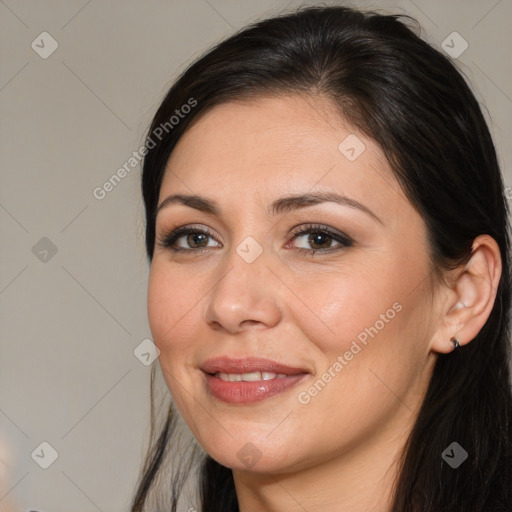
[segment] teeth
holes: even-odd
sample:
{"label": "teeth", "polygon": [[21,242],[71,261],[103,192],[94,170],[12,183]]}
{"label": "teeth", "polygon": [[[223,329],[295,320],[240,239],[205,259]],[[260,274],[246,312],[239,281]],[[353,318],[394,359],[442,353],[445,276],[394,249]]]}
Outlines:
{"label": "teeth", "polygon": [[217,377],[224,381],[237,382],[243,381],[248,382],[258,381],[263,380],[272,380],[276,378],[284,378],[288,376],[284,373],[278,374],[271,372],[267,372],[254,372],[239,374],[232,374],[221,372],[215,373],[215,377]]}

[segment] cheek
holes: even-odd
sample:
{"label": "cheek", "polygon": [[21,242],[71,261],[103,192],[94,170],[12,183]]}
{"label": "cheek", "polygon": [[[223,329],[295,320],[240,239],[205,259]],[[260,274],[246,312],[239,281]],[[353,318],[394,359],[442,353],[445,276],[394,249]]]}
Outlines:
{"label": "cheek", "polygon": [[[425,337],[420,325],[425,311],[425,288],[417,285],[423,275],[420,261],[417,271],[404,275],[400,270],[402,261],[390,261],[383,257],[363,269],[347,265],[346,269],[323,275],[318,273],[306,282],[301,280],[297,295],[306,298],[311,310],[304,314],[304,307],[295,309],[294,319],[306,339],[310,341],[308,355],[318,362],[316,378],[322,380],[315,389],[307,388],[298,390],[303,392],[301,403],[310,400],[329,408],[329,400],[337,400],[335,395],[350,390],[341,400],[348,409],[353,411],[361,408],[361,403],[372,404],[373,410],[377,411],[396,400],[389,389],[401,394],[406,393],[408,384],[413,381],[423,365],[424,347],[421,339]],[[324,384],[332,390],[324,393]]]}
{"label": "cheek", "polygon": [[197,324],[197,313],[198,301],[201,297],[195,285],[181,277],[179,273],[166,270],[164,266],[157,263],[151,266],[149,278],[147,302],[147,312],[150,329],[152,333],[154,342],[161,352],[160,357],[161,362],[178,362],[178,359],[182,359],[193,346],[189,339],[190,335]]}
{"label": "cheek", "polygon": [[187,337],[191,332],[190,320],[186,313],[191,313],[192,306],[196,301],[190,295],[193,288],[180,281],[179,274],[170,272],[164,266],[154,259],[150,270],[147,299],[147,309],[148,319],[153,341],[160,351],[159,360],[161,371],[174,402],[180,411],[186,410],[183,401],[183,386],[190,387],[186,370],[186,362],[190,357],[189,353],[194,346]]}
{"label": "cheek", "polygon": [[[404,295],[399,287],[392,288],[383,282],[377,291],[373,281],[364,283],[358,279],[359,287],[341,290],[336,294],[317,293],[326,299],[322,320],[334,333],[327,329],[314,332],[310,324],[303,321],[301,328],[317,348],[316,360],[321,361],[314,379],[296,391],[295,428],[307,432],[304,450],[325,454],[332,451],[332,445],[338,445],[342,451],[354,443],[362,442],[400,411],[407,414],[408,410],[401,401],[401,397],[406,397],[422,366],[421,354],[415,329],[418,297],[411,295],[404,300],[397,300]],[[323,434],[311,437],[311,432]],[[324,411],[329,411],[328,420]]]}
{"label": "cheek", "polygon": [[318,348],[332,359],[350,349],[354,340],[358,340],[362,346],[377,332],[385,331],[398,314],[397,309],[401,309],[399,305],[395,304],[400,294],[390,269],[384,270],[376,266],[371,270],[347,265],[346,270],[312,274],[308,281],[302,280],[293,287],[297,296],[305,299],[306,308],[298,302],[294,314],[295,320],[307,338],[312,341]]}

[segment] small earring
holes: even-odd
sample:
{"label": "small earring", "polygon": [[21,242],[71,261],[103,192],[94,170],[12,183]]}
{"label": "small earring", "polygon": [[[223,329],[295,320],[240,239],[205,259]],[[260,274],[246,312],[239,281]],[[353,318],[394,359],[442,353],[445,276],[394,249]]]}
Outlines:
{"label": "small earring", "polygon": [[460,343],[458,339],[454,336],[449,340],[453,342],[454,347],[454,351],[458,348],[460,347]]}

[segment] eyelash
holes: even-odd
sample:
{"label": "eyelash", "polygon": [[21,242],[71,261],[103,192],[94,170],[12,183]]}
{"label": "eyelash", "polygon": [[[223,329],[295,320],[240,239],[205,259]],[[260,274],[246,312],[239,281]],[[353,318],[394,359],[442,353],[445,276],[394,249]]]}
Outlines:
{"label": "eyelash", "polygon": [[[344,234],[335,232],[324,226],[320,225],[309,224],[292,230],[293,240],[300,237],[305,234],[322,234],[328,236],[341,244],[339,248],[317,249],[310,249],[296,248],[300,253],[313,255],[318,252],[321,253],[329,253],[353,246],[354,243],[352,239]],[[157,243],[162,247],[170,250],[176,253],[179,252],[186,253],[186,252],[199,254],[211,248],[187,249],[173,247],[173,244],[184,235],[193,234],[203,234],[214,238],[213,234],[207,230],[191,227],[184,226],[168,232],[162,237],[157,237]]]}

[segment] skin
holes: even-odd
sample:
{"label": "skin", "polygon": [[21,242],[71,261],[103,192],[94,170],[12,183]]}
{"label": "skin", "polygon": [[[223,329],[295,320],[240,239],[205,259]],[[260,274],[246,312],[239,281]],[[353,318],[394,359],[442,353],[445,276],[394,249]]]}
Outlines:
{"label": "skin", "polygon": [[[217,202],[221,212],[218,217],[178,203],[161,209],[156,220],[157,238],[176,227],[193,225],[213,233],[205,240],[182,236],[175,244],[192,252],[174,252],[157,244],[151,265],[148,292],[148,317],[163,374],[178,410],[205,451],[222,464],[232,468],[241,511],[389,511],[397,461],[425,393],[437,357],[454,349],[449,337],[456,334],[462,345],[473,339],[484,324],[492,308],[501,271],[500,253],[494,240],[484,234],[474,241],[474,254],[467,265],[447,276],[447,283],[437,282],[431,271],[425,225],[420,215],[402,192],[377,144],[341,120],[330,101],[317,96],[259,97],[251,102],[231,102],[214,107],[188,129],[171,154],[159,195],[159,204],[170,194],[199,194]],[[204,384],[200,367],[208,358],[221,355],[266,357],[311,372],[298,386],[263,401],[247,405],[226,404],[212,397]],[[380,218],[380,222],[358,208],[327,202],[270,217],[266,211],[271,202],[285,195],[334,190],[360,202]],[[298,400],[346,352],[361,333],[381,319],[384,314],[387,320],[352,359],[306,404]],[[310,223],[319,224],[351,237],[353,246],[345,246],[328,237],[308,241],[308,232],[293,240],[292,228]],[[352,162],[337,147],[351,133],[366,145],[364,152]],[[248,264],[235,250],[250,235],[264,250],[254,262]],[[261,458],[250,468],[236,453],[247,444]],[[393,304],[401,306],[391,320],[386,314]],[[297,249],[319,249],[313,256]],[[193,251],[206,246],[201,254]]]}

